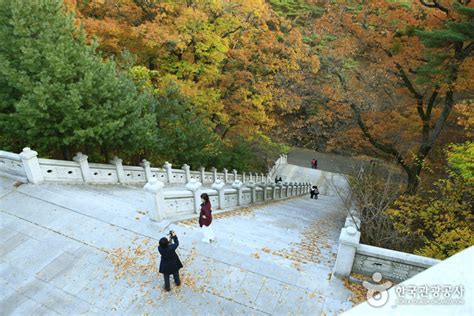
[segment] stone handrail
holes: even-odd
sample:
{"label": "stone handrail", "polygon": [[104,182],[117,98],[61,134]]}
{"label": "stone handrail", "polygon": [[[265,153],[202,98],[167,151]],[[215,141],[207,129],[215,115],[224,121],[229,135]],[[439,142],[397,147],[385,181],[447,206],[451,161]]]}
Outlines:
{"label": "stone handrail", "polygon": [[363,244],[359,244],[356,250],[352,271],[363,275],[370,276],[376,272],[380,272],[384,278],[392,280],[396,282],[401,282],[408,279],[440,262],[440,260],[435,259],[383,248]]}
{"label": "stone handrail", "polygon": [[27,182],[27,177],[24,169],[22,160],[19,154],[12,153],[4,151],[0,151],[0,175],[10,178],[14,180],[19,181],[24,183]]}
{"label": "stone handrail", "polygon": [[276,175],[276,173],[281,164],[287,164],[287,155],[280,155],[280,157],[275,161],[274,165],[270,168],[268,172],[268,176],[269,180],[273,179]]}
{"label": "stone handrail", "polygon": [[[235,170],[218,172],[214,167],[208,172],[202,167],[198,170],[190,170],[188,164],[179,169],[172,168],[172,164],[167,162],[161,167],[151,167],[150,162],[143,160],[140,166],[124,166],[121,159],[114,157],[109,164],[89,163],[87,156],[77,152],[72,161],[37,158],[37,153],[29,148],[25,148],[21,154],[17,154],[3,151],[0,152],[0,174],[7,177],[23,182],[40,183],[44,181],[49,182],[54,182],[108,184],[120,183],[129,184],[144,184],[153,178],[168,184],[187,184],[192,178],[206,185],[212,185],[217,179],[227,183],[231,183],[237,180],[244,182],[252,181],[257,182],[263,181],[268,182],[269,176],[264,174],[250,173],[239,173]],[[287,156],[280,156],[275,165],[283,163]]]}
{"label": "stone handrail", "polygon": [[441,260],[411,254],[384,248],[367,245],[360,243],[360,233],[357,228],[360,227],[360,220],[356,214],[356,210],[352,209],[347,217],[339,238],[339,245],[334,272],[337,277],[343,278],[347,277],[353,272],[361,274],[370,278],[376,272],[381,273],[384,279],[389,279],[396,282],[402,282],[438,263]]}
{"label": "stone handrail", "polygon": [[200,195],[203,193],[208,193],[213,209],[224,209],[258,203],[262,202],[279,200],[309,193],[311,185],[308,183],[292,183],[277,184],[264,182],[256,183],[252,181],[245,184],[238,180],[233,182],[231,188],[225,186],[224,182],[218,179],[213,183],[212,188],[202,188],[202,184],[194,179],[191,179],[186,185],[186,190],[163,190],[165,183],[156,179],[152,179],[145,184],[144,188],[147,193],[147,210],[152,220],[157,221],[167,218],[185,215],[198,214],[200,210],[199,206],[201,202]]}

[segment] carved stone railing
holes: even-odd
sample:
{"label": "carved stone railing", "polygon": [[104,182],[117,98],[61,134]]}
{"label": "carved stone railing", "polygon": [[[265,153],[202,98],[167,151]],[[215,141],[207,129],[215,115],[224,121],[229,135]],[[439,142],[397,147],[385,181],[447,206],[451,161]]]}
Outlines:
{"label": "carved stone railing", "polygon": [[156,179],[152,179],[143,187],[147,192],[147,209],[151,219],[157,221],[167,218],[195,214],[199,213],[200,195],[207,192],[214,210],[221,209],[225,209],[258,203],[268,201],[274,201],[288,198],[296,196],[308,194],[311,186],[309,183],[291,183],[277,184],[264,182],[256,183],[252,181],[245,184],[238,180],[233,182],[230,188],[224,184],[224,182],[218,179],[213,184],[211,189],[207,188],[202,188],[202,184],[194,179],[191,179],[186,186],[186,190],[164,190],[164,183]]}
{"label": "carved stone railing", "polygon": [[343,278],[347,277],[353,272],[361,274],[370,277],[376,272],[381,273],[384,279],[389,279],[396,282],[402,282],[440,262],[440,260],[411,254],[384,248],[376,247],[360,243],[360,233],[357,229],[360,225],[360,220],[356,215],[356,210],[351,210],[351,214],[348,215],[345,222],[345,226],[341,231],[339,239],[339,246],[334,270],[334,274],[338,277]]}
{"label": "carved stone railing", "polygon": [[273,166],[269,169],[268,173],[268,177],[270,180],[274,178],[277,174],[276,174],[279,167],[283,164],[287,164],[287,155],[280,155],[280,156],[275,162]]}
{"label": "carved stone railing", "polygon": [[[236,170],[230,170],[225,169],[219,173],[214,167],[207,171],[202,167],[197,170],[192,170],[186,164],[179,169],[172,168],[172,164],[166,162],[162,167],[152,167],[148,160],[143,160],[140,166],[131,166],[123,165],[121,159],[114,157],[109,164],[89,163],[87,156],[78,152],[71,161],[37,158],[37,152],[26,147],[21,154],[0,151],[0,174],[7,177],[23,182],[40,183],[44,181],[49,182],[83,183],[106,184],[122,183],[129,184],[144,184],[153,178],[168,184],[185,184],[193,179],[205,185],[210,185],[219,180],[229,184],[237,180],[244,182],[254,181],[255,182],[268,181],[268,174],[246,173],[239,174]],[[274,165],[279,165],[285,160],[287,156],[281,156]]]}
{"label": "carved stone railing", "polygon": [[24,171],[22,159],[19,154],[12,153],[4,151],[0,151],[0,175],[25,183],[28,181],[25,170]]}

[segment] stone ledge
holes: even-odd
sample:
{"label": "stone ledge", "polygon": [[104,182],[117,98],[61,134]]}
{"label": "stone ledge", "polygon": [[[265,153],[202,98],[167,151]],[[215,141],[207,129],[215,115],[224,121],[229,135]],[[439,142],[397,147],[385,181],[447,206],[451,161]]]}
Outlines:
{"label": "stone ledge", "polygon": [[373,257],[388,260],[393,262],[397,262],[405,264],[427,268],[431,267],[436,264],[440,262],[440,260],[411,254],[384,248],[376,247],[368,245],[363,244],[359,244],[356,251],[357,254],[368,255],[366,256]]}

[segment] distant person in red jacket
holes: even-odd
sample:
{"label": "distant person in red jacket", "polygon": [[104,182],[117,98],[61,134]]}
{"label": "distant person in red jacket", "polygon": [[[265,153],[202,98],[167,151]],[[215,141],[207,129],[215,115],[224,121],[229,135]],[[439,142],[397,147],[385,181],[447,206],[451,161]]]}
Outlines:
{"label": "distant person in red jacket", "polygon": [[210,243],[216,240],[215,239],[214,233],[211,227],[210,226],[212,222],[212,214],[211,205],[208,194],[204,193],[200,195],[202,201],[199,222],[200,227],[203,229],[204,236],[203,241],[206,242]]}
{"label": "distant person in red jacket", "polygon": [[318,163],[317,159],[314,159],[314,169],[317,169],[317,165]]}
{"label": "distant person in red jacket", "polygon": [[311,162],[311,168],[313,168],[314,170],[316,161],[315,159],[312,159]]}

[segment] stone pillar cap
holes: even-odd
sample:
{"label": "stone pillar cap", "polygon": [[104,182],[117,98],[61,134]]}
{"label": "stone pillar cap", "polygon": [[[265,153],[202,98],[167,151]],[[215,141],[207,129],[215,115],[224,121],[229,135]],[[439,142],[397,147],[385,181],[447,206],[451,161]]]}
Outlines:
{"label": "stone pillar cap", "polygon": [[233,182],[232,187],[233,188],[237,189],[241,189],[243,185],[243,183],[239,180],[237,180]]}
{"label": "stone pillar cap", "polygon": [[193,191],[193,192],[197,190],[202,186],[201,182],[200,182],[195,179],[190,179],[190,180],[186,185],[186,189]]}
{"label": "stone pillar cap", "polygon": [[20,154],[20,158],[25,159],[30,159],[37,156],[39,154],[35,151],[30,149],[32,148],[26,146]]}
{"label": "stone pillar cap", "polygon": [[122,163],[123,160],[121,159],[116,156],[114,156],[113,159],[110,160],[110,163],[113,164]]}
{"label": "stone pillar cap", "polygon": [[152,178],[146,183],[144,187],[145,191],[153,193],[157,193],[158,191],[162,190],[165,185],[164,184],[164,183],[155,178]]}
{"label": "stone pillar cap", "polygon": [[87,160],[88,156],[83,154],[81,153],[83,152],[77,152],[75,156],[73,158],[74,161],[79,162],[86,160]]}
{"label": "stone pillar cap", "polygon": [[225,184],[222,180],[218,179],[211,185],[212,189],[214,189],[218,191],[220,191],[224,188]]}
{"label": "stone pillar cap", "polygon": [[359,243],[360,239],[360,233],[355,227],[349,226],[350,227],[343,228],[340,235],[339,242],[342,244],[348,245],[356,247]]}

